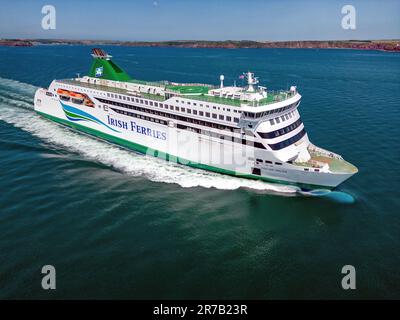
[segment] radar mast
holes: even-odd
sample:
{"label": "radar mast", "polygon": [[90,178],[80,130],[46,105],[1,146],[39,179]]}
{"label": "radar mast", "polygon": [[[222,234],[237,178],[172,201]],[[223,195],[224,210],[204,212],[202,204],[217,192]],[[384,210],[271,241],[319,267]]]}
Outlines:
{"label": "radar mast", "polygon": [[254,73],[253,73],[249,71],[243,75],[246,77],[248,86],[247,91],[251,92],[255,92],[256,91],[254,87],[254,86],[258,84],[259,82],[257,77],[254,77]]}

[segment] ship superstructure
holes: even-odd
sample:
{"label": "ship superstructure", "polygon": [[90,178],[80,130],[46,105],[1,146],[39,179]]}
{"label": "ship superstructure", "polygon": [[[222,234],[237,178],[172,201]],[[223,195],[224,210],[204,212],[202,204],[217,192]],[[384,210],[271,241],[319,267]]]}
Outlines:
{"label": "ship superstructure", "polygon": [[199,168],[237,176],[282,183],[297,184],[304,188],[335,187],[358,171],[357,168],[346,161],[339,155],[316,146],[310,142],[298,110],[301,96],[294,85],[289,90],[273,91],[259,85],[259,81],[251,71],[239,76],[247,82],[245,86],[224,86],[224,76],[220,76],[220,86],[191,83],[176,83],[167,81],[151,82],[133,79],[111,60],[112,57],[100,49],[93,49],[92,54],[94,60],[88,76],[62,80],[54,80],[47,89],[39,89],[35,95],[35,110],[46,117],[63,124],[143,153]]}

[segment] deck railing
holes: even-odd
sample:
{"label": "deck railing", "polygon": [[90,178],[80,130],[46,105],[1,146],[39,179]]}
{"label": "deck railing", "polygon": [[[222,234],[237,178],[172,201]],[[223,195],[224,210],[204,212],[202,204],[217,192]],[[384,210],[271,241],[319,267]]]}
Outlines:
{"label": "deck railing", "polygon": [[[267,92],[267,97],[258,101],[251,101],[215,96],[202,94],[200,95],[190,95],[182,96],[190,99],[202,101],[211,103],[215,103],[238,107],[243,106],[259,107],[286,100],[294,96],[297,93],[289,91],[271,91],[273,90]],[[92,88],[105,87],[104,85],[84,82],[79,80],[71,79],[65,79],[59,81],[71,84],[77,84]],[[138,80],[132,80],[131,83],[151,85],[162,87],[166,85],[177,84],[168,81],[156,83]],[[161,101],[166,100],[165,96],[139,92],[137,94],[142,96]],[[127,89],[109,86],[106,86],[108,91],[125,94]],[[191,83],[186,86],[202,86],[207,87],[207,84],[199,84]],[[178,95],[180,94],[168,89],[167,92],[174,95]]]}
{"label": "deck railing", "polygon": [[296,93],[292,91],[268,91],[267,94],[267,98],[262,99],[258,101],[257,106],[261,106],[282,101],[284,101],[294,96]]}
{"label": "deck railing", "polygon": [[339,160],[343,160],[343,157],[340,155],[324,149],[316,146],[312,144],[311,143],[308,147],[308,151],[313,154],[318,155],[319,154],[330,158],[334,158]]}
{"label": "deck railing", "polygon": [[191,96],[186,96],[186,97],[191,99],[198,100],[211,103],[215,103],[228,105],[235,106],[241,106],[241,100],[235,99],[224,98],[215,96],[201,95],[189,95]]}

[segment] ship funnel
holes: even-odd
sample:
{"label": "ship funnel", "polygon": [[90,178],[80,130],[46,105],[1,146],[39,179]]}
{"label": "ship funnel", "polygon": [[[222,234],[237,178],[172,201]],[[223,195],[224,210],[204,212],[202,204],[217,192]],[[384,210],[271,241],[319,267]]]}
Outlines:
{"label": "ship funnel", "polygon": [[96,58],[110,60],[112,56],[107,54],[103,49],[99,48],[93,48],[92,50],[92,54],[91,54],[93,58]]}
{"label": "ship funnel", "polygon": [[89,73],[89,77],[111,80],[116,81],[128,81],[132,78],[123,70],[111,60],[112,56],[108,54],[102,49],[98,48],[94,48],[91,55],[94,59],[91,67]]}

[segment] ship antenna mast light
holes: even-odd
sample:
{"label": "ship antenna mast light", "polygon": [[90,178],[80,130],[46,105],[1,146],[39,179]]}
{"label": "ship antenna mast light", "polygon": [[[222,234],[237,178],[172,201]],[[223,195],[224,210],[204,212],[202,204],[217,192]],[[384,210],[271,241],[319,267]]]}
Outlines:
{"label": "ship antenna mast light", "polygon": [[254,77],[254,73],[253,73],[249,71],[243,75],[246,77],[248,85],[248,91],[251,92],[255,92],[255,90],[254,86],[258,84],[259,82],[257,77]]}

